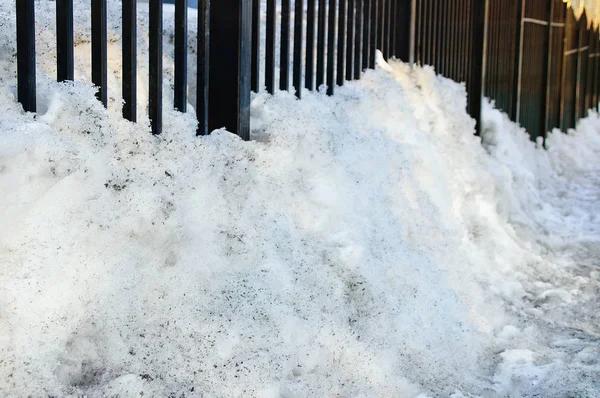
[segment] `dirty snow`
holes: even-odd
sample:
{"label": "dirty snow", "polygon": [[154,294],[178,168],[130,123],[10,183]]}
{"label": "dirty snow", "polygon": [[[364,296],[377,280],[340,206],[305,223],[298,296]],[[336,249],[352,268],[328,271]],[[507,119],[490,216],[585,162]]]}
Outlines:
{"label": "dirty snow", "polygon": [[[543,150],[490,104],[485,104],[483,140],[474,135],[474,121],[467,116],[465,87],[439,76],[429,67],[412,69],[404,63],[390,62],[339,89],[334,97],[309,92],[301,102],[288,93],[254,95],[252,106],[252,142],[244,142],[223,130],[197,139],[193,111],[185,116],[166,108],[163,136],[150,136],[146,116],[136,125],[120,118],[118,2],[109,2],[110,32],[109,108],[105,110],[96,100],[89,79],[89,2],[76,2],[76,83],[56,84],[52,2],[38,2],[38,115],[24,113],[15,98],[16,74],[13,2],[2,0],[0,11],[0,100],[4,106],[0,126],[0,396],[179,397],[534,397],[600,397],[600,321],[598,316],[600,277],[600,165],[600,121],[594,112],[573,131],[551,133]],[[140,14],[140,117],[145,111],[145,13]],[[165,103],[170,103],[172,73],[170,23],[165,19]]]}

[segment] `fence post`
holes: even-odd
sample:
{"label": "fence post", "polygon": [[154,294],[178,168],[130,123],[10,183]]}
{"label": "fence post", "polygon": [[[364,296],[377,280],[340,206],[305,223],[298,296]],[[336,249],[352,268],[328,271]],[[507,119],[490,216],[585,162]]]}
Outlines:
{"label": "fence post", "polygon": [[307,0],[307,11],[306,44],[305,85],[308,90],[314,90],[314,71],[315,35],[315,26],[316,4],[316,0]]}
{"label": "fence post", "polygon": [[[266,7],[266,29],[265,52],[265,83],[267,92],[273,95],[275,88],[275,43],[276,11],[276,4],[275,0],[267,0]],[[226,3],[230,4],[232,0],[227,0]],[[219,0],[216,2],[221,3],[221,1]],[[237,26],[237,21],[234,22]]]}
{"label": "fence post", "polygon": [[219,43],[210,47],[209,99],[210,103],[209,118],[209,130],[225,127],[247,141],[250,137],[250,91],[251,51],[251,8],[248,0],[219,0],[211,4],[210,15],[210,34],[212,43]]}
{"label": "fence post", "polygon": [[136,116],[137,98],[136,94],[137,88],[136,71],[137,67],[136,46],[137,39],[136,26],[136,8],[137,0],[124,0],[122,7],[122,43],[123,41],[122,50],[123,75],[122,82],[122,96],[124,101],[123,108],[123,117],[130,121],[136,122]]}
{"label": "fence post", "polygon": [[252,0],[252,69],[251,90],[258,94],[260,90],[260,39],[261,17],[260,13],[261,9],[260,4],[262,0]]}
{"label": "fence post", "polygon": [[373,8],[372,4],[374,0],[362,0],[363,4],[362,25],[362,52],[361,69],[366,70],[369,66],[370,62],[371,34],[371,15]]}
{"label": "fence post", "polygon": [[362,35],[364,35],[363,28],[363,0],[355,0],[356,6],[355,21],[354,56],[354,63],[353,78],[356,80],[360,79],[362,66]]}
{"label": "fence post", "polygon": [[91,30],[92,40],[92,82],[99,90],[96,95],[98,99],[106,108],[107,104],[107,23],[106,0],[92,0],[91,16],[92,22]]}
{"label": "fence post", "polygon": [[199,0],[198,5],[198,21],[197,44],[197,81],[196,104],[196,113],[198,122],[197,135],[206,135],[209,133],[208,126],[208,121],[209,101],[208,97],[209,79],[209,66],[210,30],[210,0]]}
{"label": "fence post", "polygon": [[517,46],[517,50],[515,58],[515,70],[517,75],[513,89],[513,106],[511,112],[511,119],[516,122],[519,123],[520,99],[521,88],[522,68],[523,33],[523,19],[526,0],[517,0],[517,16],[516,20],[517,32],[516,36],[518,41]]}
{"label": "fence post", "polygon": [[578,122],[580,117],[580,107],[581,85],[581,69],[582,57],[581,53],[582,35],[582,18],[576,23],[577,31],[577,40],[576,77],[575,87],[576,87],[574,106],[574,121],[573,128],[576,128]]}
{"label": "fence post", "polygon": [[73,0],[56,0],[56,28],[57,50],[57,81],[74,80],[74,59],[73,36]]}
{"label": "fence post", "polygon": [[370,12],[370,38],[369,58],[368,67],[374,70],[375,66],[376,51],[378,46],[378,18],[379,2],[380,0],[370,0],[371,5]]}
{"label": "fence post", "polygon": [[34,0],[17,0],[16,4],[17,24],[16,22],[17,36],[17,66],[18,88],[18,99],[26,112],[36,112],[36,75],[35,52],[35,29],[34,6]]}
{"label": "fence post", "polygon": [[302,49],[303,41],[302,37],[303,27],[303,0],[295,0],[294,9],[294,32],[293,55],[293,83],[295,90],[296,97],[300,99],[302,95]]}
{"label": "fence post", "polygon": [[318,19],[317,42],[317,54],[316,77],[316,89],[318,90],[325,81],[325,33],[326,25],[326,0],[318,0],[318,14],[317,21]]}
{"label": "fence post", "polygon": [[[353,72],[352,68],[354,63],[354,59],[355,55],[353,46],[355,31],[354,33],[355,23],[354,17],[355,15],[355,0],[348,0],[347,11],[347,18],[346,41],[346,58],[345,79],[349,81],[353,80]],[[357,35],[361,35],[358,31]]]}
{"label": "fence post", "polygon": [[336,80],[338,86],[343,86],[345,77],[345,42],[346,44],[345,36],[346,22],[347,12],[346,8],[347,4],[347,0],[339,0],[339,11],[337,27],[338,27],[337,40],[337,61],[336,65],[337,69]]}
{"label": "fence post", "polygon": [[279,69],[280,67],[279,86],[280,90],[285,91],[289,91],[289,70],[290,56],[289,52],[290,48],[290,0],[281,0],[280,41],[280,58]]}
{"label": "fence post", "polygon": [[410,15],[409,19],[410,33],[408,53],[407,52],[408,58],[408,62],[410,63],[411,67],[414,66],[415,62],[417,32],[416,27],[417,5],[417,0],[410,0]]}
{"label": "fence post", "polygon": [[548,20],[547,33],[544,45],[545,45],[544,57],[546,66],[544,73],[546,82],[544,90],[545,106],[542,115],[543,118],[540,124],[543,128],[542,134],[545,141],[549,126],[548,119],[548,112],[550,108],[551,63],[550,62],[550,51],[552,44],[552,24],[554,17],[554,1],[551,0],[547,6],[547,18]]}
{"label": "fence post", "polygon": [[416,7],[416,0],[397,0],[396,21],[394,28],[396,31],[395,45],[394,52],[396,57],[404,62],[411,62],[411,51],[413,47],[414,39],[413,35],[414,33],[414,28],[411,14],[414,4]]}
{"label": "fence post", "polygon": [[566,53],[568,49],[568,36],[569,30],[571,26],[569,16],[569,10],[567,10],[564,15],[565,15],[564,21],[563,42],[562,60],[561,75],[560,92],[559,119],[559,127],[566,131],[565,127],[565,98],[566,72],[567,63],[568,61]]}
{"label": "fence post", "polygon": [[163,28],[162,21],[162,0],[150,0],[149,5],[149,109],[149,116],[151,123],[151,129],[153,134],[160,134],[162,130],[162,49],[162,32]]}
{"label": "fence post", "polygon": [[328,15],[327,49],[327,71],[326,75],[327,91],[327,95],[333,95],[335,86],[335,56],[336,40],[335,42],[336,34],[336,0],[329,0]]}
{"label": "fence post", "polygon": [[472,15],[471,41],[472,45],[470,57],[470,79],[468,90],[469,111],[471,115],[476,121],[476,134],[479,135],[481,131],[481,107],[483,92],[483,58],[485,22],[486,0],[473,0],[471,11]]}
{"label": "fence post", "polygon": [[174,70],[174,108],[181,112],[186,112],[187,108],[187,40],[188,30],[187,26],[188,18],[188,11],[187,0],[175,0],[175,31]]}

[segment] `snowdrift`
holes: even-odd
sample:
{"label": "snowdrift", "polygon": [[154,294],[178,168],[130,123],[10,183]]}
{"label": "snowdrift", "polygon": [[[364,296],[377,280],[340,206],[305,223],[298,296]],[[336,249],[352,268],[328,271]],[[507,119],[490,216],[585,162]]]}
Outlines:
{"label": "snowdrift", "polygon": [[[412,69],[403,63],[383,64],[328,97],[323,93],[307,93],[301,102],[288,93],[254,96],[252,106],[253,142],[244,142],[223,130],[197,139],[194,115],[165,110],[163,136],[150,136],[147,119],[133,125],[120,117],[118,3],[111,3],[111,72],[108,110],[98,104],[88,78],[89,50],[85,21],[76,27],[77,83],[54,83],[52,12],[38,12],[38,115],[25,114],[15,99],[16,76],[13,3],[1,3],[0,99],[4,105],[0,130],[0,396],[239,397],[600,396],[598,294],[599,280],[598,165],[600,121],[594,113],[569,135],[555,131],[547,140],[547,151],[535,146],[521,129],[487,104],[483,141],[474,135],[474,121],[467,116],[465,87],[439,76],[429,67]],[[165,35],[165,104],[169,102],[171,38]],[[139,60],[146,60],[146,50],[140,45]],[[87,4],[75,3],[84,16]],[[147,17],[142,11],[139,22],[143,28]],[[147,81],[140,65],[140,85]]]}

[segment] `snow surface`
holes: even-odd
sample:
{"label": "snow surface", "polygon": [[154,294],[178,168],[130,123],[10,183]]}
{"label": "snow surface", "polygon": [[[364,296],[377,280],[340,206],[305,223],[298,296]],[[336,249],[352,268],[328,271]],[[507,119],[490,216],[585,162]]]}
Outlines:
{"label": "snow surface", "polygon": [[[288,93],[254,95],[252,106],[253,142],[244,142],[223,130],[202,138],[195,137],[195,117],[165,109],[163,136],[150,136],[147,118],[135,125],[120,118],[118,2],[110,2],[109,110],[96,101],[89,80],[89,2],[77,2],[76,49],[77,83],[54,83],[53,2],[38,2],[38,115],[24,113],[15,98],[16,75],[13,2],[0,2],[0,100],[3,105],[0,130],[0,396],[177,397],[596,397],[600,396],[600,224],[596,215],[600,209],[600,120],[594,112],[569,134],[551,133],[545,151],[529,141],[525,132],[486,103],[483,140],[474,136],[474,121],[467,115],[465,86],[439,76],[429,67],[412,69],[399,61],[383,64],[329,96],[309,92],[301,102]],[[165,104],[172,92],[171,36],[165,35]],[[140,117],[144,112],[146,35],[140,34]],[[142,11],[139,25],[143,33],[147,18]]]}

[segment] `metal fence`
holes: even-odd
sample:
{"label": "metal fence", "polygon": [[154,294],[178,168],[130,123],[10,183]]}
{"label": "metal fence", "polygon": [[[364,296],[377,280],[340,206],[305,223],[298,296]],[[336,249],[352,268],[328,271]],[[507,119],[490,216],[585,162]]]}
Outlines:
{"label": "metal fence", "polygon": [[577,120],[587,115],[588,109],[597,109],[599,85],[598,78],[599,32],[594,29],[588,30],[586,15],[577,21],[571,9],[566,8],[562,0],[489,0],[488,18],[487,63],[484,91],[487,96],[495,100],[497,107],[505,111],[511,118],[526,128],[532,138],[545,137],[546,132],[554,128],[560,128],[565,131],[576,126]]}
{"label": "metal fence", "polygon": [[[304,90],[314,91],[325,85],[327,94],[332,95],[346,81],[359,79],[364,70],[375,67],[376,49],[381,50],[385,59],[396,58],[412,63],[433,65],[439,73],[466,84],[469,112],[479,125],[482,95],[488,96],[514,120],[522,124],[534,139],[554,127],[571,128],[590,108],[597,108],[600,85],[598,56],[600,52],[599,31],[588,30],[585,15],[579,22],[560,0],[265,0],[198,0],[197,94],[196,110],[199,136],[223,126],[246,140],[250,137],[250,92],[288,90],[301,99]],[[18,98],[26,111],[35,111],[35,65],[34,0],[16,0],[17,30]],[[149,0],[149,94],[148,113],[153,134],[160,134],[162,127],[162,20],[162,0]],[[123,117],[136,122],[136,68],[136,0],[122,0],[122,72]],[[91,0],[92,9],[92,81],[98,88],[98,99],[107,106],[107,18],[106,0]],[[174,108],[185,113],[187,102],[187,28],[188,0],[175,0]],[[57,81],[73,80],[73,0],[56,0]]]}

